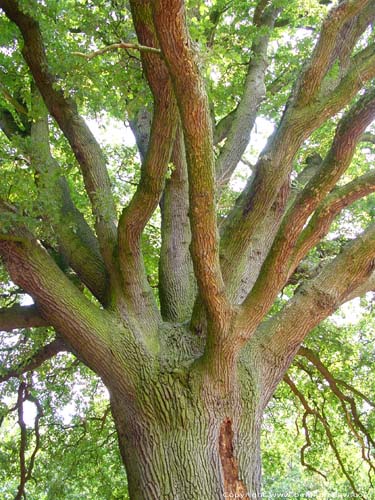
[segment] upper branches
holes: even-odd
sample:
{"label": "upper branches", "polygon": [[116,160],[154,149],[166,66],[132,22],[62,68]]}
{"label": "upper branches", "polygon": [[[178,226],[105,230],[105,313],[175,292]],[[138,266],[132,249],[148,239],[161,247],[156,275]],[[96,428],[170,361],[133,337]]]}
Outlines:
{"label": "upper branches", "polygon": [[332,56],[337,46],[337,42],[342,43],[342,40],[338,39],[338,35],[344,23],[355,16],[372,1],[368,0],[347,0],[341,2],[335,7],[331,9],[323,24],[318,41],[311,58],[301,76],[298,83],[296,95],[299,106],[305,105],[319,92],[322,81],[332,63]]}
{"label": "upper branches", "polygon": [[[253,23],[258,30],[251,48],[251,57],[241,99],[235,111],[230,116],[230,124],[226,136],[227,137],[224,145],[216,162],[216,177],[219,186],[225,185],[229,180],[233,172],[241,158],[248,144],[251,131],[254,125],[257,114],[258,107],[265,96],[265,86],[264,82],[266,70],[268,66],[267,49],[271,32],[280,9],[267,5],[271,2],[265,1],[260,1],[257,6],[253,18]],[[216,133],[220,138],[220,129]],[[224,121],[221,126],[223,129]]]}
{"label": "upper branches", "polygon": [[343,118],[339,124],[331,148],[315,174],[301,193],[285,216],[270,252],[262,268],[260,275],[251,292],[243,304],[243,310],[244,322],[248,321],[248,330],[252,332],[263,316],[271,306],[279,291],[293,270],[289,260],[293,252],[294,245],[308,218],[328,192],[334,187],[337,181],[350,164],[357,144],[363,132],[375,116],[375,91],[373,90],[364,95]]}
{"label": "upper branches", "polygon": [[[332,86],[324,84],[329,65],[327,57],[322,47],[326,48],[327,53],[332,54],[334,45],[321,41],[319,50],[315,51],[312,60],[319,65],[319,57],[322,57],[322,67],[314,77],[314,84],[307,89],[300,83],[306,79],[306,70],[302,71],[277,129],[270,138],[255,167],[254,180],[247,186],[223,225],[221,252],[223,272],[227,280],[231,280],[235,273],[236,262],[247,251],[266,213],[277,209],[281,220],[287,203],[288,195],[275,206],[277,198],[288,181],[292,168],[294,158],[302,144],[312,132],[351,101],[355,96],[375,74],[375,47],[370,45],[352,57],[347,71],[340,81]],[[328,23],[328,27],[337,31],[345,20],[354,15],[357,11],[350,8],[345,16],[338,16],[340,22]],[[341,5],[353,4],[344,1]]]}
{"label": "upper branches", "polygon": [[[130,301],[144,319],[153,310],[153,322],[160,320],[153,297],[152,293],[148,284],[142,260],[140,245],[140,238],[146,224],[157,207],[162,194],[176,130],[178,115],[177,108],[168,71],[163,60],[157,55],[151,52],[143,52],[142,57],[142,62],[154,99],[153,117],[147,151],[141,169],[141,178],[136,191],[128,206],[123,210],[119,223],[119,254],[120,264],[125,285],[125,292],[129,295]],[[151,7],[149,2],[140,2],[135,0],[131,2],[133,19],[139,41],[148,46],[157,47],[158,43],[151,18]]]}
{"label": "upper branches", "polygon": [[91,202],[95,219],[95,223],[103,257],[108,267],[112,266],[112,254],[116,237],[115,225],[116,213],[104,157],[99,146],[84,120],[79,114],[73,100],[65,95],[63,91],[59,89],[55,76],[50,73],[42,37],[38,23],[28,14],[22,11],[17,2],[12,0],[1,0],[0,5],[10,20],[14,22],[20,30],[24,41],[22,52],[25,60],[29,67],[35,82],[45,102],[50,113],[54,117],[68,140],[81,167],[87,192]]}
{"label": "upper branches", "polygon": [[206,307],[209,318],[222,325],[227,319],[229,311],[219,264],[217,227],[216,220],[214,163],[213,150],[212,126],[207,97],[200,69],[198,55],[194,50],[187,30],[184,6],[181,0],[168,1],[160,0],[154,2],[154,18],[158,39],[172,79],[180,112],[185,141],[189,180],[190,218],[192,234],[191,253],[200,293]]}

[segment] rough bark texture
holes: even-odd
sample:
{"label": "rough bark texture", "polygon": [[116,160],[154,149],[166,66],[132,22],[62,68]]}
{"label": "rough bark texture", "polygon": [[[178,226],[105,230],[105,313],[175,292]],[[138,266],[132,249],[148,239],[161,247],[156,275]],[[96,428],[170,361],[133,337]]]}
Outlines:
{"label": "rough bark texture", "polygon": [[[19,28],[25,65],[46,106],[37,116],[7,93],[6,101],[14,106],[13,114],[0,106],[0,128],[16,152],[25,156],[35,181],[40,213],[37,220],[53,234],[52,242],[41,240],[26,226],[22,209],[5,198],[0,200],[0,256],[12,281],[34,299],[35,306],[0,309],[0,329],[52,326],[59,338],[38,350],[33,360],[5,371],[4,380],[35,368],[64,348],[73,352],[101,377],[111,394],[111,404],[132,500],[221,500],[225,497],[261,499],[260,437],[263,411],[309,332],[347,300],[374,289],[375,233],[374,223],[323,266],[320,273],[306,280],[277,314],[271,313],[273,304],[303,258],[328,232],[333,220],[343,208],[375,191],[375,174],[371,169],[345,185],[341,181],[360,141],[374,139],[365,130],[375,116],[375,93],[369,82],[375,75],[375,45],[355,46],[374,16],[374,0],[342,1],[332,8],[324,21],[311,57],[302,67],[278,125],[253,169],[253,175],[218,229],[217,197],[229,180],[246,147],[265,89],[268,44],[279,13],[268,0],[259,0],[252,13],[255,32],[241,98],[236,108],[214,127],[199,53],[190,37],[184,0],[129,0],[137,43],[130,46],[141,51],[142,68],[153,97],[153,115],[142,106],[131,123],[141,155],[140,181],[127,207],[115,207],[104,154],[83,120],[72,97],[62,90],[50,69],[40,24],[14,0],[0,0],[5,15]],[[80,213],[74,203],[74,195],[50,147],[47,111],[56,120],[78,162],[93,216]],[[309,161],[293,187],[294,165],[303,144],[317,128],[341,112],[331,145],[313,167]],[[161,210],[161,245],[157,299],[149,282],[141,243],[144,229],[159,205]],[[214,4],[210,13],[211,27],[207,32],[207,50],[215,43],[215,29],[221,15]],[[54,195],[55,207],[52,214],[43,200]],[[107,54],[114,47],[110,45],[87,58]],[[33,90],[32,107],[41,98]],[[331,70],[338,61],[339,71],[332,77]],[[348,43],[343,47],[340,40],[345,36]],[[63,258],[65,266],[56,265]]]}

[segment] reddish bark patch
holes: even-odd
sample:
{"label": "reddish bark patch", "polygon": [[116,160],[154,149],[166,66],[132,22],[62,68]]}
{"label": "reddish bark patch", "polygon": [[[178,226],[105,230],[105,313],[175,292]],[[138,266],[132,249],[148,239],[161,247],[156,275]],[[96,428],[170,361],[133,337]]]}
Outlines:
{"label": "reddish bark patch", "polygon": [[230,419],[225,419],[221,425],[219,439],[219,453],[222,467],[225,497],[244,499],[249,499],[245,485],[238,477],[238,462],[234,456],[233,447],[233,436],[232,423]]}

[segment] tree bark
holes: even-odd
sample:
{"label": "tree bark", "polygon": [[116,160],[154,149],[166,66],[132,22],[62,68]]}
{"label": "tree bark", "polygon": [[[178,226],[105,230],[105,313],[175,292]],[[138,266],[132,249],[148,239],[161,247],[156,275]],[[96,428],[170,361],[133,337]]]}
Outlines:
{"label": "tree bark", "polygon": [[247,376],[235,382],[230,395],[215,381],[200,378],[194,370],[186,375],[159,372],[157,377],[146,375],[145,380],[137,392],[137,400],[130,401],[118,392],[111,392],[111,406],[118,434],[120,448],[127,474],[130,500],[221,500],[225,498],[261,499],[261,470],[260,447],[261,409],[259,404],[260,398]]}

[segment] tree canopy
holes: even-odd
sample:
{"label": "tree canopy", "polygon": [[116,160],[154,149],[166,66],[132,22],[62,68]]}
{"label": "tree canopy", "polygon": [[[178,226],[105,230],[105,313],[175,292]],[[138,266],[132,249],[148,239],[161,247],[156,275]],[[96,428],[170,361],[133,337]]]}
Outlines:
{"label": "tree canopy", "polygon": [[[299,499],[308,492],[320,499],[336,493],[370,499],[375,468],[373,303],[375,250],[374,201],[375,88],[374,1],[270,0],[154,0],[61,0],[0,0],[0,255],[2,259],[0,301],[0,432],[3,442],[0,452],[0,494],[9,499],[129,498],[117,442],[118,436],[123,460],[121,420],[115,408],[122,397],[130,405],[156,379],[175,396],[196,383],[200,397],[220,417],[217,428],[224,492],[251,492],[249,485],[223,451],[234,448],[235,423],[247,401],[256,396],[261,414],[266,407],[262,433],[264,495],[285,494]],[[340,322],[340,306],[355,299],[358,315]],[[123,136],[114,139],[116,126]],[[89,126],[99,124],[94,136]]]}

